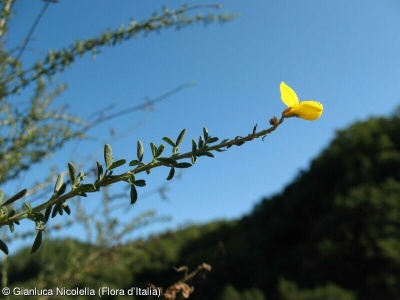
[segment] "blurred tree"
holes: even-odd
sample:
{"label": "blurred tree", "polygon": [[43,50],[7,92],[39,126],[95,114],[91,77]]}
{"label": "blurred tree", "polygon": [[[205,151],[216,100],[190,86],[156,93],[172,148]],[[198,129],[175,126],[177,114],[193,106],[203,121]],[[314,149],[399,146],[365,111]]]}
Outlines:
{"label": "blurred tree", "polygon": [[[69,141],[83,138],[87,130],[99,122],[113,118],[118,115],[106,116],[89,123],[67,113],[63,107],[57,107],[53,105],[56,97],[66,88],[64,84],[52,89],[48,87],[54,85],[54,76],[73,66],[77,59],[89,54],[98,54],[102,48],[117,45],[142,35],[146,35],[152,32],[170,28],[181,29],[195,23],[223,22],[231,20],[236,16],[229,14],[221,14],[193,15],[192,11],[210,9],[219,9],[220,5],[208,5],[182,6],[176,10],[170,10],[165,6],[160,14],[155,13],[148,19],[140,22],[133,20],[126,26],[121,26],[117,29],[107,30],[98,36],[76,41],[69,46],[59,50],[49,50],[47,54],[33,63],[24,60],[24,56],[36,27],[49,6],[56,5],[58,1],[46,0],[37,3],[43,5],[42,9],[19,45],[11,45],[6,41],[10,22],[13,16],[16,0],[2,0],[0,22],[0,127],[0,185],[17,179],[61,148]],[[97,166],[98,179],[96,185],[80,183],[87,174],[77,171],[72,163],[69,166],[70,181],[63,182],[62,173],[58,176],[56,186],[54,173],[35,175],[38,180],[32,190],[25,189],[13,196],[0,194],[0,226],[8,225],[12,232],[21,219],[28,219],[34,221],[37,234],[32,251],[37,250],[41,243],[43,230],[50,214],[53,216],[71,211],[66,200],[78,195],[85,196],[87,192],[95,192],[101,187],[129,178],[111,177],[111,170],[123,164],[122,160],[114,163],[110,147],[109,147],[104,175],[100,162]],[[27,195],[31,195],[51,186],[55,187],[39,197],[41,203],[33,207],[28,203],[22,208],[14,206],[15,202]],[[135,181],[132,176],[132,196],[136,192],[134,185],[142,186],[146,183],[142,180]],[[8,248],[4,242],[0,240],[0,249],[7,254]],[[65,194],[68,182],[75,193]],[[23,100],[33,91],[29,101],[16,101],[19,97]],[[160,155],[162,151],[161,147],[152,149],[154,153]],[[146,106],[155,104],[156,100],[148,102]],[[146,165],[140,161],[139,166]],[[106,184],[104,180],[112,180]],[[61,195],[66,199],[60,199]]]}
{"label": "blurred tree", "polygon": [[337,286],[333,284],[328,283],[327,285],[315,288],[316,289],[304,289],[306,290],[299,289],[295,283],[282,279],[279,282],[279,289],[282,300],[338,300],[336,299],[345,300],[355,300],[356,296],[352,292],[344,290]]}

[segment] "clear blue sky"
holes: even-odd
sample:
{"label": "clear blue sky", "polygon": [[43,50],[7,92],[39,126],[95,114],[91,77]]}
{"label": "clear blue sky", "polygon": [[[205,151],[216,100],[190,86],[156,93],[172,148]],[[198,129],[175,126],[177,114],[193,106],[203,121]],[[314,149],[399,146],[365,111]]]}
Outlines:
{"label": "clear blue sky", "polygon": [[[283,80],[296,91],[300,99],[312,99],[324,103],[324,113],[319,120],[312,122],[293,118],[287,120],[263,142],[258,140],[216,155],[214,159],[200,158],[195,166],[184,171],[180,180],[173,181],[169,186],[168,201],[164,201],[157,195],[138,200],[134,208],[123,218],[131,218],[149,209],[156,209],[159,215],[172,216],[172,222],[152,225],[138,232],[138,236],[168,228],[175,228],[187,222],[206,222],[211,220],[236,218],[248,213],[261,198],[279,192],[327,146],[337,130],[373,115],[389,115],[400,102],[400,3],[393,0],[277,1],[225,1],[217,2],[205,1],[191,2],[187,4],[210,3],[222,3],[222,12],[240,13],[241,17],[224,25],[212,24],[206,28],[199,24],[179,31],[169,30],[132,40],[119,46],[106,48],[93,60],[88,56],[77,61],[72,68],[56,77],[57,82],[67,82],[69,89],[57,100],[59,105],[68,104],[71,112],[85,119],[94,111],[113,103],[117,105],[114,112],[142,103],[145,97],[156,97],[177,86],[195,80],[197,85],[181,92],[158,104],[154,112],[137,112],[106,123],[90,131],[89,135],[97,139],[81,142],[78,155],[70,157],[72,145],[49,161],[61,170],[67,162],[81,159],[84,153],[97,151],[109,142],[114,150],[114,158],[135,158],[137,139],[141,140],[149,152],[149,142],[160,143],[163,136],[175,138],[184,127],[188,130],[181,150],[190,150],[191,137],[197,139],[206,125],[211,135],[226,138],[248,134],[256,123],[260,128],[267,128],[270,116],[279,116],[285,107],[280,99],[279,84]],[[171,9],[177,9],[183,3],[178,1],[70,1],[62,0],[49,7],[34,34],[34,38],[23,58],[27,62],[41,58],[37,51],[46,53],[49,48],[59,49],[79,39],[85,39],[99,34],[104,30],[128,23],[130,19],[143,20],[166,4]],[[24,36],[43,5],[43,1],[19,1],[15,7],[17,11],[10,28],[9,47],[15,46]],[[150,176],[143,174],[137,178],[147,179],[147,187],[139,189],[139,195],[164,183],[169,170],[160,168]],[[111,126],[119,134],[136,127],[121,140],[113,141],[108,132]],[[99,199],[99,195],[91,195],[85,200],[90,207]],[[90,163],[103,159],[100,151],[98,158],[91,159]],[[65,234],[83,238],[74,231]],[[151,158],[148,151],[145,160]],[[124,202],[129,206],[128,197]],[[120,172],[129,170],[123,167]]]}

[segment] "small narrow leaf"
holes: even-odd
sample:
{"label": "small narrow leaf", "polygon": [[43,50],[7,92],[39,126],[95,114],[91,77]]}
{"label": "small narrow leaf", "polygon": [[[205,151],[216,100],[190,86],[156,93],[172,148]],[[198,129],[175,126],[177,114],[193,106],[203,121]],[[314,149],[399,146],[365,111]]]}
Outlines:
{"label": "small narrow leaf", "polygon": [[176,160],[172,159],[173,158],[163,157],[159,157],[157,160],[168,165],[175,165],[177,164]]}
{"label": "small narrow leaf", "polygon": [[257,127],[257,123],[253,128],[252,134],[254,134],[252,135],[256,134]]}
{"label": "small narrow leaf", "polygon": [[11,234],[12,233],[14,232],[14,223],[11,221],[9,221],[8,224]]}
{"label": "small narrow leaf", "polygon": [[62,204],[62,208],[69,216],[71,213],[71,212],[70,208],[67,203],[63,202]]}
{"label": "small narrow leaf", "polygon": [[141,162],[143,158],[144,150],[142,142],[139,140],[137,143],[137,157],[140,162]]}
{"label": "small narrow leaf", "polygon": [[172,139],[168,137],[163,137],[162,140],[163,140],[173,147],[175,147],[176,146]]}
{"label": "small narrow leaf", "polygon": [[215,142],[219,140],[219,138],[217,137],[211,137],[209,138],[207,143],[210,144]]}
{"label": "small narrow leaf", "polygon": [[182,142],[184,137],[186,133],[186,129],[183,129],[179,135],[176,141],[176,147],[178,147],[181,143]]}
{"label": "small narrow leaf", "polygon": [[142,187],[146,185],[146,184],[145,180],[136,180],[134,183],[135,187],[136,186]]}
{"label": "small narrow leaf", "polygon": [[68,169],[71,181],[72,186],[74,186],[76,181],[76,170],[73,164],[69,162],[68,163]]}
{"label": "small narrow leaf", "polygon": [[110,145],[108,144],[106,144],[104,150],[104,157],[106,165],[106,170],[108,171],[110,166],[111,166],[113,162],[112,153],[112,149]]}
{"label": "small narrow leaf", "polygon": [[155,153],[155,157],[154,155],[155,158],[159,157],[162,153],[164,151],[165,147],[162,143],[158,148]]}
{"label": "small narrow leaf", "polygon": [[81,182],[86,178],[87,174],[81,171],[80,171],[75,182],[75,185],[77,185]]}
{"label": "small narrow leaf", "polygon": [[112,163],[109,169],[110,170],[114,169],[123,165],[127,162],[126,161],[125,159],[122,159],[118,160]]}
{"label": "small narrow leaf", "polygon": [[56,193],[57,194],[61,187],[63,183],[63,176],[60,172],[60,174],[58,174],[56,182],[54,189],[54,193]]}
{"label": "small narrow leaf", "polygon": [[62,195],[65,191],[66,189],[66,183],[63,183],[60,188],[56,194],[58,196]]}
{"label": "small narrow leaf", "polygon": [[50,216],[52,209],[51,205],[50,207],[47,207],[45,213],[45,222],[46,224]]}
{"label": "small narrow leaf", "polygon": [[7,218],[11,218],[12,217],[16,214],[16,211],[13,207],[12,209],[8,211],[7,216]]}
{"label": "small narrow leaf", "polygon": [[209,136],[208,129],[205,127],[203,127],[203,131],[204,139],[207,143],[208,142]]}
{"label": "small narrow leaf", "polygon": [[130,203],[133,204],[137,201],[138,195],[137,191],[134,185],[131,185],[130,198],[131,199]]}
{"label": "small narrow leaf", "polygon": [[94,184],[90,184],[91,183],[87,184],[83,184],[78,187],[78,190],[79,192],[88,193],[99,191],[99,190]]}
{"label": "small narrow leaf", "polygon": [[213,158],[214,158],[214,155],[210,152],[206,151],[208,152],[204,152],[198,155],[199,156],[207,156]]}
{"label": "small narrow leaf", "polygon": [[53,208],[51,216],[53,218],[57,215],[58,211],[58,206],[57,208],[58,205],[57,204],[53,206]]}
{"label": "small narrow leaf", "polygon": [[22,190],[7,200],[2,204],[3,206],[8,205],[18,200],[23,197],[27,193],[27,189],[24,189]]}
{"label": "small narrow leaf", "polygon": [[7,256],[9,253],[8,246],[0,239],[0,250],[3,251]]}
{"label": "small narrow leaf", "polygon": [[62,206],[61,204],[58,204],[56,205],[58,213],[61,215],[63,215],[63,211]]}
{"label": "small narrow leaf", "polygon": [[103,168],[100,162],[96,161],[97,171],[97,180],[100,181],[102,179],[103,175]]}
{"label": "small narrow leaf", "polygon": [[41,245],[42,241],[42,231],[38,231],[37,235],[34,242],[32,246],[31,252],[30,252],[31,254],[37,251]]}
{"label": "small narrow leaf", "polygon": [[173,167],[180,168],[188,168],[192,166],[193,165],[187,162],[181,162],[183,163],[178,163]]}
{"label": "small narrow leaf", "polygon": [[168,177],[167,176],[166,180],[171,180],[174,176],[175,172],[175,168],[173,166],[170,170]]}
{"label": "small narrow leaf", "polygon": [[151,142],[150,145],[151,150],[153,158],[155,157],[155,154],[157,150],[157,148],[154,144],[154,143]]}
{"label": "small narrow leaf", "polygon": [[203,137],[201,136],[200,135],[198,145],[198,149],[200,149],[204,146],[205,142]]}
{"label": "small narrow leaf", "polygon": [[197,144],[195,140],[193,138],[192,140],[192,156],[195,156],[195,154],[197,150]]}
{"label": "small narrow leaf", "polygon": [[129,166],[133,167],[134,166],[138,165],[139,163],[139,161],[137,160],[132,160],[129,164]]}
{"label": "small narrow leaf", "polygon": [[24,202],[24,205],[26,209],[30,212],[32,211],[32,208],[30,203],[26,202]]}

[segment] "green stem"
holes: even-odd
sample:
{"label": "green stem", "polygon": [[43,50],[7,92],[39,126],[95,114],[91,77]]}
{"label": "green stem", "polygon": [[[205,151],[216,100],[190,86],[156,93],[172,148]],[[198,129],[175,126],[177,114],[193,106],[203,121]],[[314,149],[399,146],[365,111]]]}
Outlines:
{"label": "green stem", "polygon": [[[266,135],[271,133],[284,121],[285,117],[283,115],[280,120],[275,122],[270,128],[257,132],[253,132],[243,137],[238,137],[218,144],[213,146],[208,146],[204,149],[198,149],[194,155],[199,155],[205,151],[209,152],[212,151],[221,150],[224,148],[228,148],[235,145],[239,146],[245,143],[261,137],[265,137]],[[153,162],[125,173],[109,177],[105,177],[100,181],[96,182],[94,185],[98,190],[103,187],[122,181],[128,181],[132,172],[135,174],[142,172],[148,171],[154,168],[162,166],[166,166],[165,163],[159,162]],[[69,199],[79,195],[83,191],[77,188],[63,195],[53,198],[44,203],[37,206],[32,209],[33,212],[39,212],[56,204],[62,203]],[[18,221],[27,218],[30,213],[26,211],[15,215],[7,220],[0,220],[0,226],[7,225],[9,221]],[[177,161],[182,159],[191,158],[193,154],[191,151],[185,153],[171,156],[171,158]]]}

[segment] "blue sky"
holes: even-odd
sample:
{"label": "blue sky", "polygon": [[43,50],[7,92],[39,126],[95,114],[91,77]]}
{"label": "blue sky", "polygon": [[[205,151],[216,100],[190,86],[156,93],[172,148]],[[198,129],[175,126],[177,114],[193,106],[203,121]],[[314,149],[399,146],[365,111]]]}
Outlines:
{"label": "blue sky", "polygon": [[[102,159],[101,149],[105,143],[111,143],[115,158],[135,159],[137,140],[141,140],[146,147],[145,160],[149,158],[149,142],[161,143],[163,135],[175,138],[184,127],[188,134],[181,147],[182,151],[189,151],[191,138],[197,139],[205,125],[212,135],[222,139],[248,134],[257,122],[259,129],[267,128],[269,117],[279,116],[285,107],[280,99],[279,84],[283,80],[294,89],[301,100],[313,99],[324,103],[324,112],[320,119],[313,122],[293,118],[287,120],[264,141],[258,140],[216,155],[214,159],[200,158],[194,167],[183,170],[182,177],[169,185],[168,201],[161,200],[158,194],[139,200],[129,212],[120,217],[130,219],[149,209],[156,209],[159,215],[172,217],[171,222],[153,224],[137,232],[132,236],[141,236],[168,228],[175,228],[187,223],[236,218],[248,213],[261,198],[278,192],[296,176],[301,169],[306,169],[312,159],[326,147],[337,130],[373,115],[388,115],[397,107],[400,97],[400,5],[397,1],[345,0],[325,1],[310,0],[304,1],[285,0],[279,1],[203,1],[187,3],[222,3],[221,12],[240,13],[240,17],[226,24],[196,25],[177,31],[172,29],[133,40],[116,47],[104,48],[94,61],[88,56],[78,60],[69,70],[55,77],[58,83],[67,82],[68,88],[57,101],[56,105],[69,104],[69,112],[85,119],[94,111],[113,103],[117,106],[112,112],[123,110],[143,102],[146,97],[156,97],[182,84],[196,81],[196,85],[181,92],[156,105],[154,112],[136,112],[96,127],[88,133],[93,139],[80,143],[78,154],[71,155],[74,144],[52,157],[48,163],[62,170],[68,161],[76,162],[85,158],[84,154],[98,151],[99,157],[90,159],[89,166]],[[76,41],[98,35],[104,30],[128,23],[131,19],[144,20],[167,3],[170,9],[176,9],[183,3],[178,1],[64,1],[49,7],[36,30],[23,59],[27,64],[40,58],[49,49],[60,49]],[[20,1],[15,5],[16,13],[10,27],[7,46],[11,48],[21,41],[43,5],[43,1]],[[149,176],[144,174],[136,178],[146,179],[147,187],[139,189],[139,196],[164,183],[169,170],[160,168]],[[118,135],[128,130],[129,134],[115,141],[108,133],[111,126]],[[99,200],[99,195],[92,195],[86,200],[91,207]],[[83,238],[76,230],[62,234]],[[127,171],[127,166],[118,169],[122,172]],[[32,184],[26,178],[23,184]],[[129,198],[124,202],[129,206]]]}

